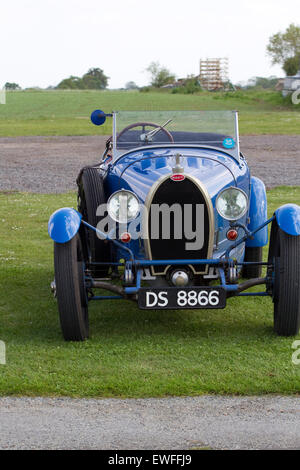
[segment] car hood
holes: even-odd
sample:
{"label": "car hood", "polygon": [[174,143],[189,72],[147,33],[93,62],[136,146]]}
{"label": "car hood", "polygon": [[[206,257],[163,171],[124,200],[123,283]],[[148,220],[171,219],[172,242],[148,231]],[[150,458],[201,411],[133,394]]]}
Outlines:
{"label": "car hood", "polygon": [[130,190],[137,194],[141,201],[144,202],[151,187],[162,176],[172,175],[176,163],[175,159],[175,155],[179,153],[182,157],[180,163],[186,176],[191,176],[195,177],[204,184],[211,198],[214,199],[221,189],[228,186],[237,186],[249,193],[249,177],[244,178],[249,172],[246,164],[242,159],[240,165],[235,159],[224,152],[213,149],[185,148],[160,148],[145,149],[131,152],[122,156],[111,166],[110,171],[106,180],[107,191],[110,193],[122,188]]}

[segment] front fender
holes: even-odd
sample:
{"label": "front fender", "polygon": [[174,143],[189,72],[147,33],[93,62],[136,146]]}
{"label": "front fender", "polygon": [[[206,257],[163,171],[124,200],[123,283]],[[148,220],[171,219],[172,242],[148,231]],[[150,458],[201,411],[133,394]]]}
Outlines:
{"label": "front fender", "polygon": [[55,242],[60,243],[66,243],[74,237],[78,231],[81,223],[82,215],[74,209],[66,207],[57,210],[50,216],[48,224],[48,234]]}
{"label": "front fender", "polygon": [[[267,202],[266,191],[264,183],[258,178],[253,176],[251,179],[251,184],[250,207],[249,212],[250,222],[247,228],[251,231],[255,230],[267,220]],[[246,241],[246,247],[262,247],[268,244],[268,230],[267,226],[265,226],[255,234],[254,233],[253,239],[248,238]]]}
{"label": "front fender", "polygon": [[290,203],[291,204],[286,204],[282,206],[275,211],[275,215],[277,223],[281,230],[290,235],[296,236],[300,236],[300,206]]}

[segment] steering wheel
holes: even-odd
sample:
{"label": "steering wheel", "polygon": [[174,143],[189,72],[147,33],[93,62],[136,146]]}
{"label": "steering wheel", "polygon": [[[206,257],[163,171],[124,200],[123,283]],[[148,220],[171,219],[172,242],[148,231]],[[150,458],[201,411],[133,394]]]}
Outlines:
{"label": "steering wheel", "polygon": [[[141,136],[143,134],[146,136],[148,132],[145,129],[146,126],[152,127],[156,129],[158,129],[162,131],[166,134],[169,139],[171,143],[175,143],[172,135],[168,130],[161,126],[155,123],[147,122],[138,122],[127,126],[119,133],[117,137],[118,139],[129,130],[130,130],[137,127],[142,127],[142,132]],[[145,143],[147,143],[147,139],[145,139]],[[150,132],[154,132],[152,131],[150,131]]]}

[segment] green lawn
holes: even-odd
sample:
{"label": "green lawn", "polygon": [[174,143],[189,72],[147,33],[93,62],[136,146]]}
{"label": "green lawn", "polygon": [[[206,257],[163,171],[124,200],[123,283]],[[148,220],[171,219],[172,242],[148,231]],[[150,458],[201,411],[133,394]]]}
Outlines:
{"label": "green lawn", "polygon": [[91,124],[89,117],[92,110],[99,108],[107,112],[114,110],[227,110],[236,109],[240,111],[240,128],[241,134],[298,134],[300,127],[300,105],[296,106],[291,104],[288,99],[282,99],[280,92],[257,91],[218,93],[203,92],[192,95],[165,92],[111,91],[22,91],[7,93],[7,105],[0,105],[0,136],[47,135],[80,135],[111,134],[111,119],[105,125],[97,128]]}
{"label": "green lawn", "polygon": [[[236,394],[298,393],[300,385],[300,366],[294,366],[291,361],[293,338],[279,338],[272,331],[272,302],[269,298],[229,299],[226,310],[178,311],[141,311],[128,301],[95,302],[90,308],[91,328],[91,338],[83,343],[65,343],[61,337],[56,304],[50,293],[49,284],[53,278],[52,255],[52,243],[47,234],[47,220],[52,211],[61,206],[75,206],[75,195],[71,193],[63,195],[41,195],[14,193],[1,193],[0,260],[1,273],[0,290],[0,340],[6,341],[7,353],[7,365],[0,365],[0,395],[62,395],[86,397],[135,397],[179,395],[197,395],[207,393]],[[300,187],[280,188],[268,192],[270,214],[279,205],[290,201],[300,204]]]}

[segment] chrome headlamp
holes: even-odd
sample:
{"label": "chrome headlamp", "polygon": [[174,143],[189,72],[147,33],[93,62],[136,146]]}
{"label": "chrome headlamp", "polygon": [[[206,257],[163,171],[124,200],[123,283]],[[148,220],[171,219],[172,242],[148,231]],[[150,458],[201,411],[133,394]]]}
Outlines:
{"label": "chrome headlamp", "polygon": [[120,190],[112,194],[108,200],[107,207],[108,213],[111,218],[115,221],[121,223],[126,223],[131,221],[136,218],[139,212],[139,201],[133,192],[126,190]]}
{"label": "chrome headlamp", "polygon": [[230,187],[221,191],[217,197],[216,202],[216,208],[220,216],[225,219],[231,221],[235,221],[241,218],[246,214],[248,207],[248,198],[245,192],[238,188],[234,187]]}

